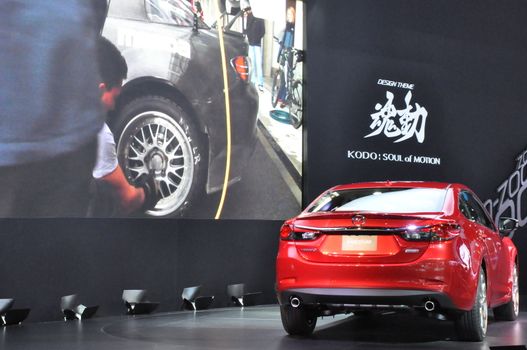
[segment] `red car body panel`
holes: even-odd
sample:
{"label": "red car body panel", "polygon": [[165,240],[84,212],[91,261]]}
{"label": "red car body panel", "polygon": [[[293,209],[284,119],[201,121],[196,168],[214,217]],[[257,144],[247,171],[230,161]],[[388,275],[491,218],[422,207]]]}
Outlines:
{"label": "red car body panel", "polygon": [[[452,309],[467,311],[474,306],[480,268],[484,268],[487,276],[487,298],[490,308],[509,302],[512,296],[512,270],[516,260],[517,250],[510,238],[501,236],[492,223],[492,229],[466,218],[459,208],[459,193],[472,193],[465,185],[430,182],[372,182],[338,186],[327,191],[316,199],[313,204],[330,192],[355,189],[396,188],[407,189],[422,188],[441,189],[446,192],[442,210],[435,212],[401,213],[380,213],[349,211],[333,212],[308,212],[311,205],[297,217],[289,220],[285,224],[296,232],[318,232],[316,238],[311,240],[280,240],[276,266],[276,288],[280,304],[286,303],[291,291],[342,290],[358,289],[363,290],[416,291],[442,294],[449,302],[441,306]],[[408,241],[396,230],[410,227],[438,227],[442,225],[454,225],[459,229],[453,238],[442,241]],[[364,217],[364,223],[355,226],[352,219],[358,215]],[[348,240],[357,248],[349,248]]]}

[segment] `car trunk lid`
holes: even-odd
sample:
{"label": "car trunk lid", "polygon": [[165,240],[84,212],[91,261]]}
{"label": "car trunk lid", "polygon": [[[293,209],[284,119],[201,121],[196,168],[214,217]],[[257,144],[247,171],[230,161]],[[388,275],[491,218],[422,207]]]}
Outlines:
{"label": "car trunk lid", "polygon": [[296,246],[299,254],[305,259],[313,262],[326,263],[404,263],[414,261],[424,253],[429,245],[429,241],[410,241],[403,238],[402,234],[410,228],[431,226],[437,223],[438,213],[398,214],[358,213],[317,213],[301,216],[293,223],[295,231],[318,232],[316,240],[296,241]]}

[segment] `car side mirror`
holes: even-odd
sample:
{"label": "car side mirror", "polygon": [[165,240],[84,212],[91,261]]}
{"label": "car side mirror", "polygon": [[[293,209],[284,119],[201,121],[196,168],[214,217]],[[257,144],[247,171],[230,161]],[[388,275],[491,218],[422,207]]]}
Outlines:
{"label": "car side mirror", "polygon": [[505,236],[509,236],[518,226],[518,220],[512,218],[506,217],[501,217],[499,218],[498,227],[500,235]]}

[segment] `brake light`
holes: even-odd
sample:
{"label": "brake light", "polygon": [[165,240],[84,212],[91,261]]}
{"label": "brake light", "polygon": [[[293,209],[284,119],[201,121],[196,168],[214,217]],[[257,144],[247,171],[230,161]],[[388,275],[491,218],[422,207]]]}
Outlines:
{"label": "brake light", "polygon": [[280,234],[280,239],[288,241],[306,241],[313,240],[317,239],[320,234],[319,232],[313,231],[299,230],[295,230],[293,226],[289,224],[285,224],[281,227]]}
{"label": "brake light", "polygon": [[293,231],[290,225],[288,224],[283,224],[280,230],[280,239],[283,240],[291,240],[290,235],[291,235]]}
{"label": "brake light", "polygon": [[425,227],[408,227],[406,231],[401,234],[404,239],[410,241],[425,241],[436,242],[447,241],[459,236],[462,232],[461,226],[454,224],[441,224]]}
{"label": "brake light", "polygon": [[236,72],[240,79],[247,82],[249,78],[249,62],[246,56],[238,56],[230,60],[230,62],[232,67]]}

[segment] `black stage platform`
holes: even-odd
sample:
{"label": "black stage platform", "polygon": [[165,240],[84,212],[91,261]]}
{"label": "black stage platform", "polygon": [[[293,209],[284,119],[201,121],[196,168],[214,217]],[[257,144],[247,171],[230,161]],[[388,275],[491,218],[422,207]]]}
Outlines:
{"label": "black stage platform", "polygon": [[306,339],[287,336],[283,330],[277,305],[257,307],[216,309],[196,312],[178,312],[138,316],[102,317],[81,321],[31,323],[0,328],[0,349],[7,350],[29,349],[33,350],[48,349],[58,350],[85,349],[89,350],[200,349],[230,350],[235,349],[285,349],[290,350],[329,349],[486,349],[497,346],[523,345],[527,343],[527,313],[522,312],[517,322],[490,322],[486,341],[481,343],[468,343],[455,341],[453,323],[408,315],[383,314],[372,317],[346,316],[328,317],[320,319],[314,334]]}

